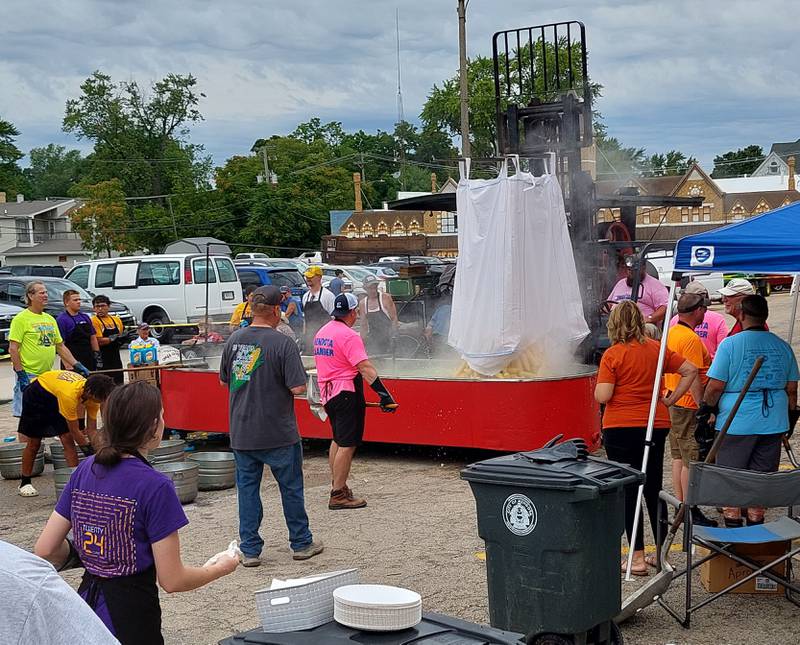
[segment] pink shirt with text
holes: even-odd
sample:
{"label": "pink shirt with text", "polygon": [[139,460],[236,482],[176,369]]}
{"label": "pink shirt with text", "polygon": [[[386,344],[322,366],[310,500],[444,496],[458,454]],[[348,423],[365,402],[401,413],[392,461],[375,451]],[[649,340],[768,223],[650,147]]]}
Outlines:
{"label": "pink shirt with text", "polygon": [[[696,326],[694,330],[700,338],[708,351],[712,359],[715,354],[718,346],[728,335],[728,329],[726,321],[723,315],[717,312],[707,310],[702,323]],[[677,324],[678,320],[677,314],[670,321],[671,327]]]}
{"label": "pink shirt with text", "polygon": [[[660,281],[647,274],[639,285],[639,291],[637,304],[642,313],[646,317],[651,315],[662,306],[666,306],[669,298],[669,291]],[[625,277],[617,282],[607,300],[617,303],[623,300],[631,299],[631,287],[627,285]]]}
{"label": "pink shirt with text", "polygon": [[353,381],[358,373],[357,364],[368,359],[362,338],[359,334],[342,322],[332,320],[324,325],[315,336],[314,343],[314,356],[322,404],[324,404],[342,391],[355,391]]}

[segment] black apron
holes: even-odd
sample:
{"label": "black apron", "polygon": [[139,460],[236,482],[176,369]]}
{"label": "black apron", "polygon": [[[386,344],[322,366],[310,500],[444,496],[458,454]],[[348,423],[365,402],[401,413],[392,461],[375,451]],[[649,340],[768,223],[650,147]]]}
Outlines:
{"label": "black apron", "polygon": [[[161,612],[156,581],[156,571],[154,565],[137,574],[112,578],[104,578],[85,571],[78,593],[85,595],[87,604],[95,611],[101,592],[112,621],[116,637],[122,645],[164,645],[164,640],[161,631]],[[146,459],[137,452],[134,456],[152,467]]]}
{"label": "black apron", "polygon": [[[82,314],[75,316],[69,314],[75,325],[70,335],[69,339],[64,339],[64,344],[76,360],[81,363],[91,371],[96,369],[94,354],[91,345],[91,337],[93,334],[93,326],[90,320]],[[62,361],[62,369],[68,369]]]}
{"label": "black apron", "polygon": [[310,293],[307,302],[303,305],[303,309],[305,322],[305,351],[313,354],[313,344],[315,335],[323,325],[330,321],[330,314],[325,310],[320,301],[322,290],[315,301]]}
{"label": "black apron", "polygon": [[253,318],[252,311],[250,308],[250,302],[245,302],[240,322],[240,326],[241,328],[241,323],[246,321],[248,326],[252,324]]}
{"label": "black apron", "polygon": [[365,303],[365,308],[368,327],[368,335],[366,339],[366,343],[368,354],[388,354],[391,350],[392,321],[384,310],[381,296],[379,292],[378,299],[379,310],[375,311],[369,311],[369,302],[368,297]]}
{"label": "black apron", "polygon": [[[120,369],[123,367],[119,352],[120,343],[118,339],[108,344],[100,346],[100,351],[103,362],[103,369]],[[109,316],[112,323],[112,327],[107,327],[104,319],[98,318],[103,327],[102,338],[108,338],[115,335],[119,335],[121,331],[113,317]],[[110,375],[118,385],[124,382],[124,372],[117,372]]]}

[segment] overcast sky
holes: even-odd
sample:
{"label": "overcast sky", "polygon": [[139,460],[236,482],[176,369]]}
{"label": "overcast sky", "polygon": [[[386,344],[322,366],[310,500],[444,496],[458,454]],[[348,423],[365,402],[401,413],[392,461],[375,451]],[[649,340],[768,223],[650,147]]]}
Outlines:
{"label": "overcast sky", "polygon": [[[0,118],[12,121],[22,133],[17,144],[24,150],[54,142],[87,150],[88,146],[61,132],[65,100],[78,95],[80,83],[96,68],[119,80],[133,79],[146,84],[170,72],[195,74],[206,97],[200,107],[206,121],[193,129],[192,142],[204,144],[218,165],[233,154],[246,154],[255,138],[288,132],[311,117],[341,121],[347,130],[391,129],[396,117],[395,8],[399,6],[403,91],[406,118],[415,122],[431,85],[455,74],[458,64],[456,0],[189,0],[3,0],[4,28],[0,46]],[[564,20],[581,20],[587,25],[590,76],[605,87],[598,107],[611,133],[628,145],[659,152],[675,148],[697,156],[710,171],[713,155],[754,143],[763,145],[800,138],[796,112],[800,96],[796,0],[652,0],[648,1],[574,0],[547,3],[528,0],[471,0],[468,9],[468,55],[491,55],[491,34],[498,30]]]}

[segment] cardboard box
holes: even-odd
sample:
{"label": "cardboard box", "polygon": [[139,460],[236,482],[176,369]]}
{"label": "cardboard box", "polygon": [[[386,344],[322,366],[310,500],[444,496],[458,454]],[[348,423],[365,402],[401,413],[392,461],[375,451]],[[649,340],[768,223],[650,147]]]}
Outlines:
{"label": "cardboard box", "polygon": [[[701,565],[700,570],[701,585],[709,592],[714,593],[722,590],[731,584],[753,573],[751,569],[725,556],[718,555]],[[736,554],[751,560],[762,566],[767,564],[776,558],[787,553],[791,544],[787,541],[760,544],[749,544],[737,545],[732,549]],[[730,592],[744,594],[774,594],[783,593],[785,589],[774,581],[764,576],[757,576]],[[773,573],[780,576],[784,576],[786,572],[786,563],[785,561],[769,569]],[[710,553],[703,547],[697,546],[695,550],[695,559],[701,559]]]}
{"label": "cardboard box", "polygon": [[[131,382],[139,380],[143,380],[148,382],[157,387],[159,387],[158,370],[152,369],[140,369],[134,371],[128,372],[128,382]],[[129,367],[133,367],[131,364]]]}

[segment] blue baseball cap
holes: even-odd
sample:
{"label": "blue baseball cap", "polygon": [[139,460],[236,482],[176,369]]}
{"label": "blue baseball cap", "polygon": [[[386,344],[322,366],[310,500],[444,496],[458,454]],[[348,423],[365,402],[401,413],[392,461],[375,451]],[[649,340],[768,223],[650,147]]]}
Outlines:
{"label": "blue baseball cap", "polygon": [[349,292],[339,294],[335,299],[332,316],[339,318],[347,316],[350,312],[358,307],[358,300],[355,295]]}

